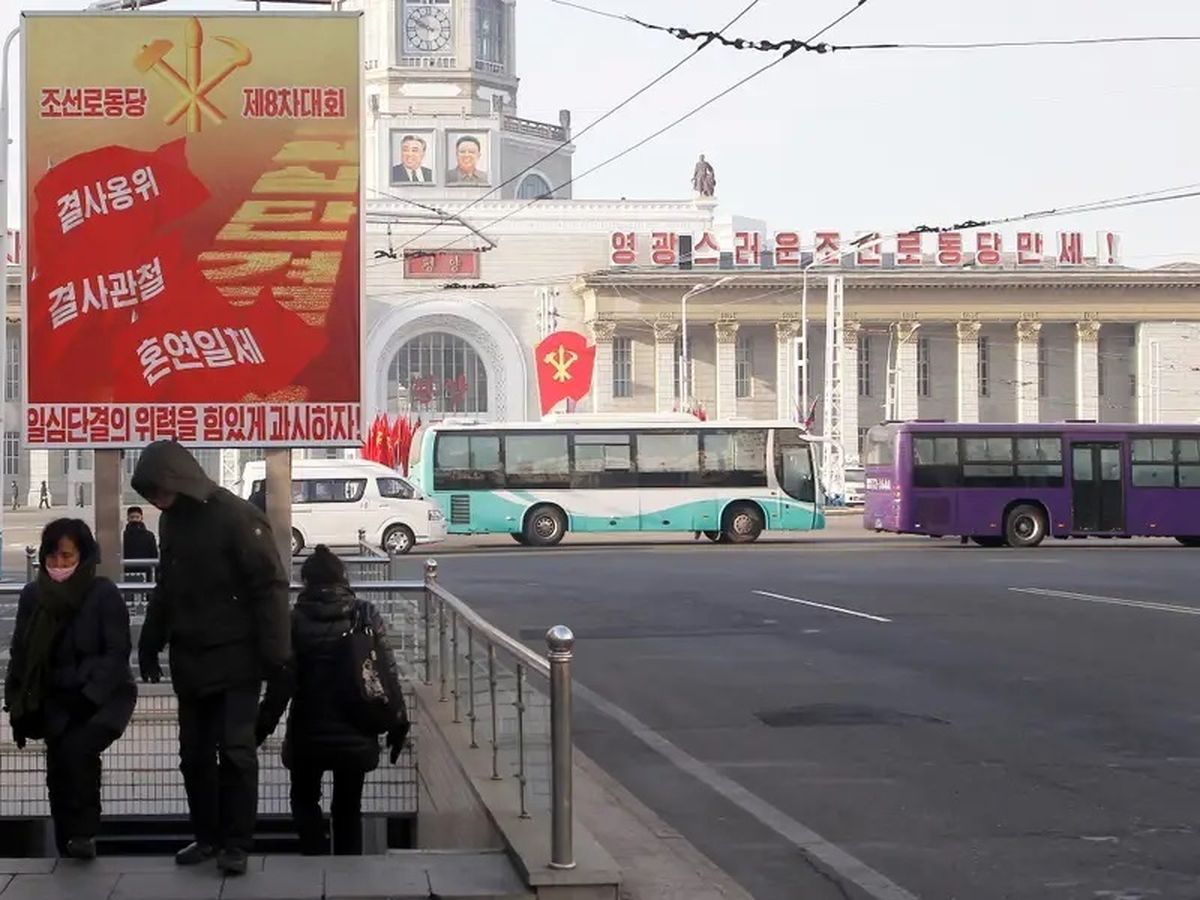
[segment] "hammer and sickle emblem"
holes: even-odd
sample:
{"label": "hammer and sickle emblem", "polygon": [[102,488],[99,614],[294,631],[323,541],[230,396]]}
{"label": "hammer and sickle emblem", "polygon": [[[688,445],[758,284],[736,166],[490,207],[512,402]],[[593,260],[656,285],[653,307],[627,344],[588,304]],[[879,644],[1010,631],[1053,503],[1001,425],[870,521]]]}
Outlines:
{"label": "hammer and sickle emblem", "polygon": [[544,356],[544,362],[556,369],[553,376],[553,381],[564,382],[571,380],[570,369],[578,359],[578,355],[571,351],[567,351],[561,343],[556,350]]}
{"label": "hammer and sickle emblem", "polygon": [[152,71],[178,92],[181,98],[163,119],[166,124],[172,125],[186,114],[186,129],[188,133],[199,133],[202,128],[202,116],[207,118],[214,124],[219,124],[227,117],[207,98],[211,91],[228,78],[236,69],[249,65],[252,59],[251,51],[244,43],[233,38],[216,35],[214,39],[230,48],[234,54],[224,65],[208,78],[203,77],[203,51],[204,35],[199,19],[193,16],[187,24],[185,36],[186,43],[185,74],[181,74],[166,58],[175,45],[169,40],[156,40],[143,47],[134,60],[134,67],[143,74]]}

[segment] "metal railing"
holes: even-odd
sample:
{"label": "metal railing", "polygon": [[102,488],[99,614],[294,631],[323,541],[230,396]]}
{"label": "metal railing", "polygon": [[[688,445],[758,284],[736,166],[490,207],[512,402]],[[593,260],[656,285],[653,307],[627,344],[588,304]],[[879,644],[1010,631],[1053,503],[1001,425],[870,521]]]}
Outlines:
{"label": "metal railing", "polygon": [[[439,584],[437,560],[426,561],[420,618],[424,651],[422,658],[424,684],[438,687],[439,701],[452,703],[452,722],[463,723],[463,696],[470,747],[479,750],[479,721],[485,721],[492,780],[502,780],[502,757],[513,770],[520,818],[531,818],[540,799],[547,801],[551,833],[550,867],[565,869],[574,867],[573,842],[571,667],[574,639],[571,629],[559,624],[546,632],[547,655],[543,657],[487,621]],[[531,675],[548,681],[548,708],[528,683]],[[547,752],[542,760],[537,759],[539,746]],[[506,656],[511,664],[506,667],[498,656]]]}
{"label": "metal railing", "polygon": [[[527,819],[546,815],[550,830],[550,867],[573,868],[572,683],[573,633],[564,625],[553,626],[545,634],[547,652],[544,657],[493,625],[439,583],[437,560],[427,560],[422,580],[399,580],[402,558],[364,552],[342,560],[361,569],[350,588],[376,605],[385,621],[398,664],[407,677],[437,688],[438,700],[452,705],[452,721],[465,727],[472,750],[487,749],[492,780],[514,779],[519,817]],[[174,697],[166,686],[142,686],[133,725],[106,755],[104,803],[107,810],[157,801],[152,812],[178,814],[187,808],[175,757]],[[31,746],[22,752],[0,738],[0,754],[19,757],[19,765],[4,761],[5,777],[0,785],[0,816],[47,814],[41,780],[42,753]],[[380,766],[368,780],[364,812],[416,813],[417,793],[415,751],[410,746],[397,767]],[[287,812],[287,777],[273,752],[260,778],[260,810],[266,814]],[[132,625],[140,626],[151,583],[127,581],[117,585],[130,602]],[[0,584],[0,622],[12,622],[21,584]],[[127,565],[157,565],[157,560],[129,561]],[[267,745],[279,747],[282,726]],[[533,688],[534,679],[547,684],[544,693]],[[416,706],[408,696],[410,719]]]}

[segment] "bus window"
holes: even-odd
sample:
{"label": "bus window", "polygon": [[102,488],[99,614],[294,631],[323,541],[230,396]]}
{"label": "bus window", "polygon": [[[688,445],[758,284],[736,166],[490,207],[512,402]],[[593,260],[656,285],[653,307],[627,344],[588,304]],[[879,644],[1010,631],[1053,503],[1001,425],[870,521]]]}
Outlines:
{"label": "bus window", "polygon": [[869,428],[866,439],[867,466],[890,466],[894,465],[896,436],[897,432],[896,427],[880,425]]}
{"label": "bus window", "polygon": [[568,440],[566,434],[524,434],[518,433],[505,436],[505,483],[507,487],[569,487],[569,469]]}
{"label": "bus window", "polygon": [[604,433],[576,432],[573,441],[573,465],[570,486],[577,489],[604,489],[636,487],[636,477],[632,470],[632,440],[628,433]]}
{"label": "bus window", "polygon": [[434,490],[484,490],[503,487],[503,476],[500,470],[500,439],[497,435],[461,434],[438,435],[435,447]]}
{"label": "bus window", "polygon": [[766,473],[766,430],[707,431],[701,432],[703,453],[702,460],[703,482],[706,487],[765,487],[767,482]]}
{"label": "bus window", "polygon": [[811,446],[789,430],[776,430],[775,435],[775,448],[776,476],[783,491],[795,499],[807,502],[815,502],[816,491]]}
{"label": "bus window", "polygon": [[686,432],[644,432],[637,435],[637,456],[638,484],[642,487],[683,487],[698,481],[699,471],[699,436],[696,431]]}

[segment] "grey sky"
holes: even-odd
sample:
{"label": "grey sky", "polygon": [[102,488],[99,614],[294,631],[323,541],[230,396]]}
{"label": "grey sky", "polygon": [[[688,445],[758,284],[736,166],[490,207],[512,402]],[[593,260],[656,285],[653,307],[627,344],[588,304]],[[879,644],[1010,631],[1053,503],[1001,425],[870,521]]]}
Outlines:
{"label": "grey sky", "polygon": [[[692,163],[702,151],[716,167],[721,211],[765,219],[772,228],[881,230],[999,216],[1200,181],[1200,128],[1195,123],[1200,70],[1196,44],[1149,45],[939,52],[889,51],[795,56],[655,141],[576,185],[576,196],[660,199],[689,197]],[[561,106],[572,109],[576,131],[693,49],[669,37],[538,0],[518,0],[519,113],[553,123]],[[871,0],[825,39],[835,42],[995,40],[1200,33],[1200,5],[1170,0],[992,0]],[[577,173],[629,145],[766,62],[768,56],[713,47],[578,143]],[[1182,257],[1200,258],[1200,199],[1051,220],[1033,226],[1048,233],[1063,228],[1121,231],[1126,262],[1151,266]],[[807,37],[847,8],[851,0],[763,0],[730,33],[752,38]],[[742,0],[589,0],[593,6],[694,29],[719,27],[743,6]],[[3,5],[0,23],[6,30],[16,24],[18,8],[76,9],[82,4],[46,1]],[[247,8],[245,4],[198,0],[161,7],[183,9]]]}

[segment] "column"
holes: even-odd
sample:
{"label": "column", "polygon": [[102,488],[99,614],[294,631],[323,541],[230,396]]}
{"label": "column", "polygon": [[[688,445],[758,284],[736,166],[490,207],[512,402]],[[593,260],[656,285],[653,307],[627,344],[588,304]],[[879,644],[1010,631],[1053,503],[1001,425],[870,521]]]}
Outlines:
{"label": "column", "polygon": [[241,475],[239,464],[240,460],[240,451],[236,448],[222,448],[220,452],[220,486],[229,490],[234,490],[236,485],[240,481]]}
{"label": "column", "polygon": [[861,322],[854,320],[846,320],[843,330],[841,354],[841,412],[843,440],[843,457],[846,465],[859,465],[859,401],[857,381],[858,368],[859,338],[862,328]]}
{"label": "column", "polygon": [[589,323],[596,350],[592,385],[590,390],[593,412],[606,412],[611,410],[613,405],[613,340],[616,328],[616,321],[598,317]]}
{"label": "column", "polygon": [[979,419],[979,339],[982,324],[977,321],[959,321],[956,326],[957,334],[957,421],[967,423],[977,423]]}
{"label": "column", "polygon": [[40,499],[40,487],[44,480],[49,487],[50,477],[50,451],[45,449],[32,449],[29,453],[29,488],[27,506],[37,509]]}
{"label": "column", "polygon": [[1030,319],[1022,319],[1016,325],[1017,338],[1016,355],[1016,421],[1020,423],[1040,421],[1038,354],[1042,322]]}
{"label": "column", "polygon": [[895,394],[896,398],[896,417],[901,420],[909,420],[918,418],[917,337],[920,323],[910,320],[894,323],[896,338],[896,356],[895,360],[896,374]]}
{"label": "column", "polygon": [[716,400],[715,419],[724,420],[735,417],[737,406],[736,381],[736,346],[739,323],[731,317],[724,317],[715,323],[715,356]]}
{"label": "column", "polygon": [[1075,418],[1099,421],[1099,344],[1100,322],[1093,320],[1076,322],[1075,385]]}
{"label": "column", "polygon": [[674,373],[675,369],[676,342],[680,329],[680,323],[676,320],[661,315],[653,324],[655,343],[655,411],[661,413],[675,411]]}
{"label": "column", "polygon": [[785,421],[796,421],[806,415],[808,411],[798,412],[796,404],[798,370],[797,365],[797,340],[801,325],[798,319],[788,318],[776,322],[777,352],[776,391],[777,397],[777,417]]}

